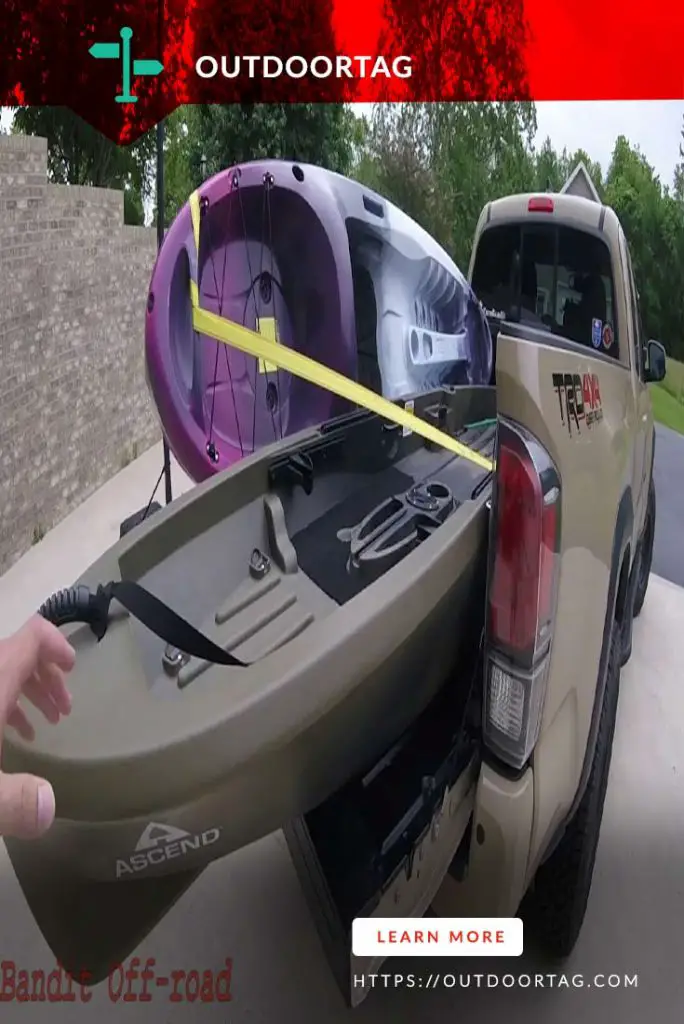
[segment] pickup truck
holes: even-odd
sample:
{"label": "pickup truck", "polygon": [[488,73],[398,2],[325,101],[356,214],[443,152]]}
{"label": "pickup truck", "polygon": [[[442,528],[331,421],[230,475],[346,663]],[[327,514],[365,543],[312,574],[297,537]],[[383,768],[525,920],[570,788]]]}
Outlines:
{"label": "pickup truck", "polygon": [[[463,418],[462,430],[494,445],[477,477],[468,461],[416,436],[400,435],[377,415],[357,412],[276,443],[204,483],[122,537],[77,583],[49,599],[40,611],[58,625],[90,624],[69,634],[79,651],[72,685],[74,712],[59,730],[41,730],[32,745],[8,738],[3,747],[3,770],[50,774],[62,815],[42,841],[6,843],[17,877],[44,935],[66,971],[85,966],[96,981],[129,952],[209,863],[288,822],[284,833],[329,959],[347,1001],[355,1007],[364,997],[383,958],[354,956],[350,939],[355,918],[420,917],[431,908],[447,917],[523,917],[550,953],[564,958],[577,940],[587,905],[609,771],[621,668],[631,654],[633,617],[641,611],[649,580],[656,510],[653,480],[654,430],[647,383],[664,377],[665,349],[644,339],[627,241],[613,210],[577,196],[544,194],[508,197],[488,204],[478,222],[468,277],[488,319],[495,347],[494,383],[414,397],[418,419],[450,413],[466,395],[492,401],[489,412]],[[361,459],[383,465],[384,490],[331,524],[329,515],[367,491],[352,483]],[[444,521],[424,515],[458,491]],[[176,612],[142,589],[148,578],[153,592],[173,595]],[[108,621],[112,598],[131,613]],[[359,583],[355,558],[379,585]],[[291,642],[287,662],[267,657]],[[390,473],[414,460],[398,485]],[[345,548],[364,528],[354,559]],[[293,609],[288,634],[278,611]],[[204,634],[180,617],[192,613]]]}
{"label": "pickup truck", "polygon": [[[332,968],[350,1007],[361,1003],[383,958],[359,958],[350,951],[353,918],[422,916],[430,907],[442,917],[521,917],[547,953],[564,959],[576,945],[587,907],[609,773],[621,669],[631,654],[633,620],[644,604],[652,559],[656,506],[653,472],[655,436],[648,383],[664,378],[665,353],[661,343],[644,338],[628,241],[613,209],[567,193],[511,196],[488,203],[478,220],[468,277],[488,316],[494,340],[498,417],[497,468],[491,501],[486,612],[471,628],[483,638],[474,666],[469,703],[456,739],[442,728],[444,716],[426,714],[383,765],[286,828],[286,839]],[[359,827],[360,807],[376,787],[384,821],[372,839]],[[392,816],[387,814],[387,792],[392,792]]]}

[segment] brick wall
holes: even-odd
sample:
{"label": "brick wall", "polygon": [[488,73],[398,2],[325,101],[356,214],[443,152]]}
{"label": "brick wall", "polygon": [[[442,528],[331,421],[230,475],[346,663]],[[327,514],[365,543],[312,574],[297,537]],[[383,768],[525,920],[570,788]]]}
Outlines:
{"label": "brick wall", "polygon": [[144,307],[156,249],[155,229],[123,225],[123,193],[111,190],[49,184],[47,180],[47,144],[44,138],[0,135],[0,573],[99,486],[160,437],[156,415],[145,384],[143,357]]}

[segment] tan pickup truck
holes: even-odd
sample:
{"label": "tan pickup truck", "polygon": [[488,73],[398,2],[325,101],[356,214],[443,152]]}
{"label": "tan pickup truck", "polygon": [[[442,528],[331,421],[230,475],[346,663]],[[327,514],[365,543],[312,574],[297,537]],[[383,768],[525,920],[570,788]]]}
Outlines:
{"label": "tan pickup truck", "polygon": [[[194,489],[125,535],[71,588],[47,599],[40,612],[69,632],[79,654],[71,681],[75,709],[59,730],[39,729],[33,744],[12,736],[3,744],[3,769],[48,776],[55,789],[60,818],[41,841],[6,843],[17,877],[44,936],[67,971],[99,981],[128,954],[210,862],[282,826],[326,951],[348,1003],[356,1006],[368,992],[383,956],[355,957],[350,937],[356,917],[416,917],[432,908],[445,917],[522,917],[551,953],[563,957],[571,951],[585,917],[608,777],[621,667],[630,655],[633,616],[641,610],[648,583],[655,523],[654,430],[647,382],[664,377],[664,349],[643,337],[627,241],[613,211],[587,199],[549,194],[506,198],[487,205],[478,224],[470,272],[474,292],[487,311],[495,344],[495,385],[460,385],[414,396],[417,419],[402,433],[368,411],[351,413],[263,449]],[[420,419],[436,423],[456,452],[416,434]]]}
{"label": "tan pickup truck", "polygon": [[475,292],[487,311],[496,344],[496,378],[499,425],[496,478],[492,497],[486,625],[464,719],[445,732],[427,717],[384,771],[394,804],[374,839],[361,831],[359,807],[374,785],[371,775],[285,830],[291,851],[337,980],[352,1007],[362,1001],[382,960],[351,956],[350,929],[354,916],[420,916],[430,908],[443,917],[521,916],[551,955],[568,956],[581,930],[589,895],[609,772],[621,668],[631,653],[632,622],[644,603],[652,558],[655,515],[653,468],[655,433],[647,383],[664,377],[666,353],[658,342],[645,340],[627,240],[613,209],[575,196],[542,194],[507,197],[488,204],[478,221],[469,275]]}

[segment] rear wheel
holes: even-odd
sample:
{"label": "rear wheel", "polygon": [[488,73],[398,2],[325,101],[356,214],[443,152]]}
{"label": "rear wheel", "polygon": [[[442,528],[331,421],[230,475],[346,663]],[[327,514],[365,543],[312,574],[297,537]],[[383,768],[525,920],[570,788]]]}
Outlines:
{"label": "rear wheel", "polygon": [[646,520],[642,537],[639,571],[634,598],[633,615],[638,616],[642,610],[648,587],[652,564],[654,544],[656,509],[656,496],[654,483],[652,478],[649,489]]}
{"label": "rear wheel", "polygon": [[564,958],[571,953],[578,939],[585,917],[591,886],[609,774],[619,691],[621,651],[621,631],[618,624],[613,624],[606,683],[596,745],[589,780],[583,797],[560,842],[548,859],[539,867],[531,889],[521,906],[521,914],[544,950],[553,957]]}

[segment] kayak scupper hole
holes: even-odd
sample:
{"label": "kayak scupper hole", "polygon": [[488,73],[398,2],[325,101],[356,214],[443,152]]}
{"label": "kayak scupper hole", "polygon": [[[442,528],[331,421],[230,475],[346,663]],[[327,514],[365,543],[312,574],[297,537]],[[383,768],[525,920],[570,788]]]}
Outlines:
{"label": "kayak scupper hole", "polygon": [[304,181],[304,173],[301,167],[297,165],[293,165],[292,171],[294,178],[300,183]]}

